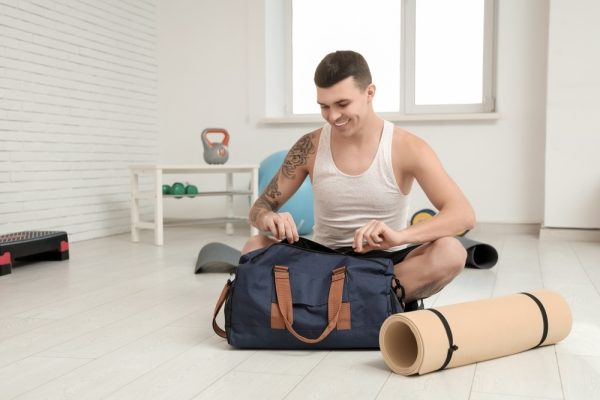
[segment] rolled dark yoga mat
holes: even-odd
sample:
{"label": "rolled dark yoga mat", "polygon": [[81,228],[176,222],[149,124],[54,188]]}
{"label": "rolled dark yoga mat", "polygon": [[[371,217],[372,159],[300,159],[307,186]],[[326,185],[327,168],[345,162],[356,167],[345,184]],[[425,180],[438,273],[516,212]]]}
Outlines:
{"label": "rolled dark yoga mat", "polygon": [[554,344],[564,339],[569,334],[572,324],[571,312],[565,300],[557,293],[543,289],[489,299],[445,306],[392,315],[385,320],[380,331],[379,342],[382,355],[389,368],[397,374],[405,375],[424,374],[446,368],[451,368],[522,352],[536,347]]}
{"label": "rolled dark yoga mat", "polygon": [[[456,235],[456,237],[463,245],[467,251],[467,260],[465,265],[466,267],[482,269],[488,269],[494,266],[498,260],[498,254],[495,248],[488,244],[472,240],[464,237],[468,230]],[[425,208],[414,213],[410,221],[410,225],[414,225],[426,221],[430,220],[436,216],[437,212],[431,209]]]}
{"label": "rolled dark yoga mat", "polygon": [[498,262],[498,253],[494,247],[488,244],[469,239],[463,236],[458,236],[456,237],[467,250],[467,259],[465,265],[466,267],[482,269],[488,269],[493,267]]}

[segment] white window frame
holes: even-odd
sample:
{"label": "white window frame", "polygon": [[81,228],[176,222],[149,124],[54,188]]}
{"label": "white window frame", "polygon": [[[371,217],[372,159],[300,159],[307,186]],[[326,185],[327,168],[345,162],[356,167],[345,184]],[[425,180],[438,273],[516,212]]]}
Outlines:
{"label": "white window frame", "polygon": [[406,114],[429,114],[434,113],[438,114],[467,113],[486,113],[494,111],[495,104],[494,91],[494,78],[495,30],[495,0],[485,0],[484,7],[484,41],[482,66],[483,70],[482,102],[475,104],[451,104],[419,105],[415,104],[415,70],[416,58],[415,54],[416,32],[416,0],[404,0],[402,12],[402,41],[403,51],[401,71],[402,75],[402,87],[401,106]]}
{"label": "white window frame", "polygon": [[[401,79],[400,108],[399,112],[380,112],[381,116],[391,121],[440,121],[463,120],[489,120],[498,119],[499,115],[495,110],[495,57],[496,49],[495,32],[497,9],[496,0],[485,0],[485,22],[483,62],[483,83],[482,104],[458,104],[418,105],[414,104],[415,94],[414,78],[415,74],[415,24],[416,0],[402,0],[402,30],[401,47],[402,55],[400,69]],[[322,118],[318,113],[310,114],[292,114],[293,99],[292,86],[292,0],[264,0],[265,25],[265,117],[260,122],[269,124],[306,123],[320,122]]]}

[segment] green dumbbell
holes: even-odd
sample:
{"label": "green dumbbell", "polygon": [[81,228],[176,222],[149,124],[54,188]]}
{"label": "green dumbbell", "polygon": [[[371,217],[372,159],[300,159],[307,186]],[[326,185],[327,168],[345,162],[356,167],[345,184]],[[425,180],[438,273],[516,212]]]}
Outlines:
{"label": "green dumbbell", "polygon": [[172,190],[171,186],[167,184],[163,184],[165,185],[162,185],[162,193],[163,195],[167,195],[171,194],[171,190]]}
{"label": "green dumbbell", "polygon": [[179,182],[174,182],[171,188],[171,194],[175,195],[177,196],[174,197],[179,199],[183,197],[181,196],[186,194],[186,192],[185,186],[183,183]]}
{"label": "green dumbbell", "polygon": [[185,187],[185,191],[188,196],[189,197],[193,198],[197,193],[198,195],[198,189],[195,185],[189,184]]}

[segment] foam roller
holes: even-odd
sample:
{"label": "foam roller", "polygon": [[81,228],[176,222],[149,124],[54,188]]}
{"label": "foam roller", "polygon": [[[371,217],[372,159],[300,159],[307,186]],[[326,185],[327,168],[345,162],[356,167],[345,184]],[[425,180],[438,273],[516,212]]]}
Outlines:
{"label": "foam roller", "polygon": [[543,289],[489,299],[456,304],[392,315],[385,320],[381,327],[379,341],[381,352],[386,363],[393,372],[403,375],[424,374],[446,368],[456,367],[518,353],[541,346],[554,344],[566,338],[572,327],[572,316],[566,301],[557,293]]}

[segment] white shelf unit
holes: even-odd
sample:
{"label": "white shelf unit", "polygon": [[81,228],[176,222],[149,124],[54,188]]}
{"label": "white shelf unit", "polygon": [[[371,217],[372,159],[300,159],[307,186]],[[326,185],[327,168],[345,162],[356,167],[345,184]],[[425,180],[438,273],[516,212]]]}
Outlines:
{"label": "white shelf unit", "polygon": [[[227,234],[234,234],[233,222],[247,221],[247,217],[234,216],[233,203],[234,196],[248,196],[252,205],[258,196],[258,164],[236,165],[209,165],[203,164],[193,165],[143,164],[137,165],[130,165],[131,183],[131,240],[137,243],[140,239],[139,229],[154,229],[154,243],[159,246],[164,244],[163,225],[163,198],[175,197],[175,195],[162,195],[163,175],[168,174],[224,174],[226,181],[226,189],[222,191],[206,191],[193,195],[194,197],[215,196],[225,196],[227,216],[221,218],[193,219],[195,223],[202,222],[214,223],[215,221],[224,222]],[[140,221],[139,199],[150,199],[154,201],[154,221]],[[233,189],[233,174],[250,174],[250,188],[246,190]],[[139,184],[141,174],[154,176],[154,190],[150,192],[141,192]],[[256,228],[250,226],[250,236],[259,233]],[[190,197],[190,195],[182,195],[182,197]]]}

